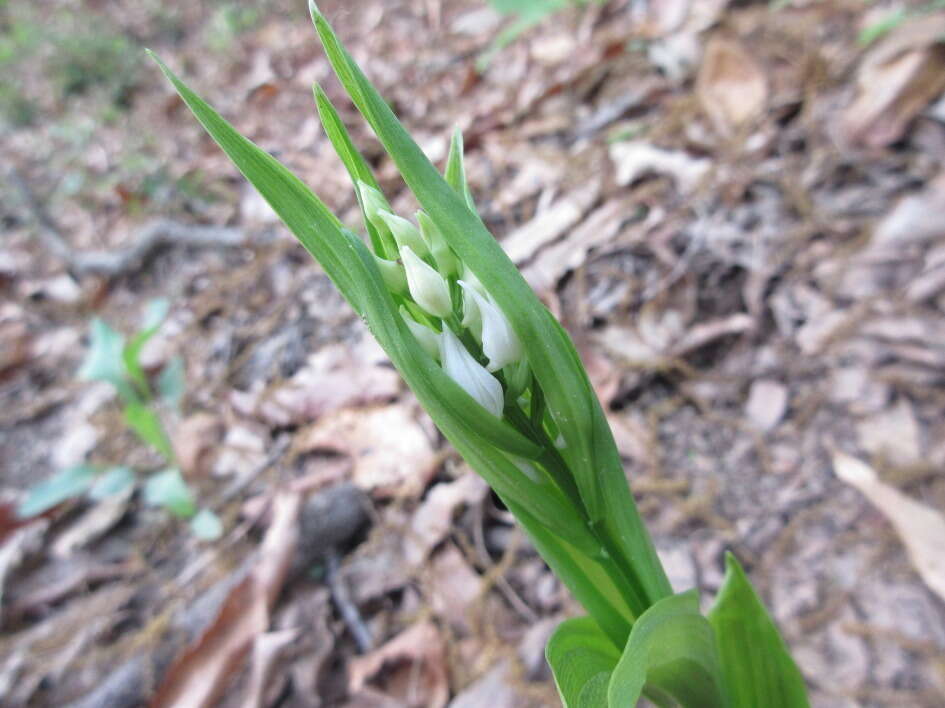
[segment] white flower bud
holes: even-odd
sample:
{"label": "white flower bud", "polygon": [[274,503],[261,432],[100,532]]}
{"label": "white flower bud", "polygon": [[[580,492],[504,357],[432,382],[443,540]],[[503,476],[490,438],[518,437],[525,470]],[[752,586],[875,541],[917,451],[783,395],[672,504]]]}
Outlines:
{"label": "white flower bud", "polygon": [[416,303],[426,312],[437,317],[444,318],[452,314],[452,305],[447,282],[441,275],[413,252],[410,247],[405,245],[401,247],[400,252],[405,269],[409,292]]}
{"label": "white flower bud", "polygon": [[436,360],[440,359],[439,340],[439,335],[428,327],[415,321],[404,306],[400,306],[400,313],[408,327],[421,346],[430,356]]}
{"label": "white flower bud", "polygon": [[390,211],[390,206],[386,199],[380,191],[374,187],[359,179],[357,185],[365,213],[369,221],[377,228],[386,225],[379,215],[379,211]]}
{"label": "white flower bud", "polygon": [[459,284],[463,287],[465,295],[464,306],[468,305],[469,297],[474,301],[481,319],[481,340],[484,353],[489,360],[488,371],[496,371],[511,363],[518,361],[522,356],[522,345],[504,314],[492,300],[481,295],[472,285],[461,280]]}
{"label": "white flower bud", "polygon": [[429,249],[437,265],[439,272],[446,277],[458,274],[459,270],[459,261],[440,231],[429,216],[424,211],[419,211],[415,214],[421,235]]}
{"label": "white flower bud", "polygon": [[406,276],[404,269],[399,263],[381,258],[375,255],[375,260],[380,271],[386,287],[390,292],[398,294],[405,294],[408,290]]}
{"label": "white flower bud", "polygon": [[489,296],[486,289],[478,278],[464,262],[462,265],[462,278],[466,283],[474,288],[478,292],[485,297]]}
{"label": "white flower bud", "polygon": [[384,210],[377,212],[379,216],[391,231],[399,249],[409,247],[413,252],[422,257],[428,254],[429,250],[419,231],[411,222],[388,211]]}
{"label": "white flower bud", "polygon": [[504,397],[501,385],[497,379],[478,363],[449,328],[445,327],[439,339],[440,357],[445,372],[484,408],[497,417],[501,418],[504,406]]}

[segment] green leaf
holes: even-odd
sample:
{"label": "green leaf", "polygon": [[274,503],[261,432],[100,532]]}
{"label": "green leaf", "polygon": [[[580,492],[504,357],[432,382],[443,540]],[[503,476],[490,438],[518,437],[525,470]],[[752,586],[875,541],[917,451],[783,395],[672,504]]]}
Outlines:
{"label": "green leaf", "polygon": [[89,351],[77,375],[82,379],[92,381],[96,380],[105,381],[112,384],[126,401],[135,399],[134,393],[127,381],[123,357],[124,337],[101,319],[96,318],[91,322]]}
{"label": "green leaf", "polygon": [[133,486],[136,482],[136,477],[134,473],[130,468],[122,466],[117,466],[105,470],[96,480],[90,489],[88,494],[91,499],[98,501],[122,492]]}
{"label": "green leaf", "polygon": [[382,258],[389,260],[399,259],[399,253],[392,235],[389,230],[380,231],[367,217],[360,191],[356,187],[359,179],[383,193],[367,162],[355,146],[337,111],[320,86],[315,86],[314,90],[317,110],[324,129],[335,150],[348,172],[362,212],[362,218],[366,226],[374,252]]}
{"label": "green leaf", "polygon": [[650,700],[661,706],[684,706],[688,708],[725,708],[723,678],[713,631],[708,621],[700,614],[697,590],[692,590],[660,600],[644,612],[634,624],[626,646],[610,680],[607,695],[607,705],[611,707],[634,706],[644,692]]}
{"label": "green leaf", "polygon": [[97,471],[93,466],[80,465],[60,470],[49,478],[32,487],[17,509],[18,516],[22,518],[28,518],[44,512],[69,499],[82,495],[94,481]]}
{"label": "green leaf", "polygon": [[808,703],[804,679],[790,655],[789,650],[734,555],[729,552],[726,556],[726,574],[714,604],[708,615],[708,620],[714,629],[726,685],[733,708],[750,708],[761,706],[768,708],[807,708]]}
{"label": "green leaf", "polygon": [[186,385],[186,380],[183,357],[176,356],[165,365],[160,374],[157,381],[157,390],[161,399],[174,409],[179,409]]}
{"label": "green leaf", "polygon": [[147,505],[163,507],[171,513],[181,518],[191,518],[198,510],[192,493],[178,469],[172,468],[156,473],[148,478],[144,487],[144,500]]}
{"label": "green leaf", "polygon": [[123,414],[126,422],[143,441],[156,449],[169,461],[174,459],[173,450],[157,414],[151,407],[140,403],[131,403],[125,407]]}
{"label": "green leaf", "polygon": [[195,536],[201,540],[210,541],[217,540],[222,536],[223,530],[222,522],[215,513],[203,507],[191,520],[190,525],[191,529]]}
{"label": "green leaf", "polygon": [[564,708],[602,708],[607,705],[607,689],[612,673],[620,658],[620,654],[594,620],[588,616],[566,620],[561,623],[552,635],[546,647],[546,658],[553,674]]}
{"label": "green leaf", "polygon": [[158,330],[166,317],[169,309],[169,302],[165,297],[149,301],[146,311],[141,330],[132,338],[122,352],[122,356],[126,370],[141,392],[146,398],[150,396],[150,391],[147,379],[139,363],[140,352],[146,344]]}
{"label": "green leaf", "polygon": [[458,194],[462,196],[470,210],[476,213],[476,209],[465,172],[463,139],[461,131],[457,128],[452,135],[444,176],[447,182],[454,190]]}
{"label": "green leaf", "polygon": [[338,40],[328,22],[310,2],[314,22],[335,73],[396,164],[409,188],[461,260],[472,270],[502,310],[521,341],[527,342],[526,357],[544,393],[547,407],[563,437],[562,455],[575,478],[588,517],[609,543],[608,551],[624,569],[628,577],[622,587],[636,615],[642,613],[652,602],[673,593],[627,487],[625,473],[610,430],[570,337],[544,306],[475,213],[435,169]]}

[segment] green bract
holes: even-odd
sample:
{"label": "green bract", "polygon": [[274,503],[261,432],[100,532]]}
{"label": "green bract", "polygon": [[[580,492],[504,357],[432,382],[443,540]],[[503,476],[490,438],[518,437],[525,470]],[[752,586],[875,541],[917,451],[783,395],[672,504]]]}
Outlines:
{"label": "green bract", "polygon": [[[155,57],[162,70],[199,121],[315,259],[364,321],[437,426],[476,472],[485,478],[526,530],[538,551],[590,615],[564,624],[549,644],[548,655],[566,705],[624,706],[642,693],[663,705],[669,700],[692,701],[694,694],[707,694],[691,705],[749,706],[728,698],[744,694],[725,685],[743,678],[724,664],[733,655],[717,637],[718,627],[699,614],[694,593],[674,595],[632,498],[612,435],[571,339],[536,296],[477,215],[464,171],[461,135],[454,134],[444,176],[433,166],[344,48],[316,6],[310,3],[314,24],[335,74],[398,168],[421,207],[415,223],[395,213],[324,91],[315,86],[315,104],[328,136],[349,173],[362,213],[366,240],[341,223],[315,194],[276,160],[240,134]],[[764,705],[800,706],[758,692],[769,700]],[[747,627],[761,626],[754,606]]]}

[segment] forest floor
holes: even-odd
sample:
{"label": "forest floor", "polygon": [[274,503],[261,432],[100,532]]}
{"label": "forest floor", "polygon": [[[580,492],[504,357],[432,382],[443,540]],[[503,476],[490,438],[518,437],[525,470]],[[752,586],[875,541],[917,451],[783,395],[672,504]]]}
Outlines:
{"label": "forest floor", "polygon": [[[327,278],[205,134],[141,50],[149,46],[245,134],[297,172],[347,223],[361,230],[351,184],[319,126],[310,87],[323,83],[401,215],[416,207],[392,166],[333,80],[302,2],[123,3],[86,1],[0,4],[2,240],[0,244],[0,701],[5,706],[183,705],[509,708],[559,704],[541,652],[555,623],[579,610],[487,488],[447,446]],[[611,421],[633,490],[676,589],[697,586],[707,604],[721,584],[725,550],[735,551],[770,608],[807,679],[815,706],[940,706],[945,704],[945,186],[945,14],[925,2],[613,2],[562,11],[483,60],[506,20],[479,0],[323,1],[324,13],[431,159],[442,165],[453,127],[463,129],[471,189],[484,220],[575,340]],[[182,356],[187,382],[179,408],[163,410],[177,462],[200,501],[223,521],[221,540],[208,542],[137,494],[70,501],[25,524],[13,512],[28,489],[55,472],[82,463],[129,466],[143,479],[166,463],[128,432],[110,386],[78,379],[94,315],[129,335],[156,297],[171,302],[167,320],[141,353],[148,373]],[[122,256],[147,237],[156,249]]]}

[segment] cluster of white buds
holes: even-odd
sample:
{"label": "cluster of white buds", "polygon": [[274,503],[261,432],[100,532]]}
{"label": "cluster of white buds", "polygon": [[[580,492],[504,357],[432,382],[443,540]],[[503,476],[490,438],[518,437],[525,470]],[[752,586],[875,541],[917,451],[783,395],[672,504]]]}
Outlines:
{"label": "cluster of white buds", "polygon": [[[497,417],[503,417],[504,391],[495,373],[521,360],[523,352],[522,345],[505,315],[472,272],[460,262],[431,218],[421,210],[416,213],[417,226],[392,212],[389,203],[376,188],[359,180],[358,187],[366,215],[371,224],[382,236],[396,244],[400,262],[375,256],[387,289],[413,302],[422,314],[414,318],[410,307],[401,306],[400,313],[423,349],[440,363],[444,371],[481,405]],[[481,347],[486,363],[484,367],[462,342],[463,330],[467,330]],[[454,315],[454,301],[451,292],[461,297],[461,319]]]}

